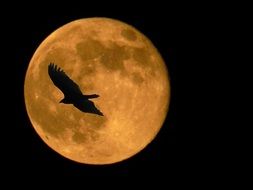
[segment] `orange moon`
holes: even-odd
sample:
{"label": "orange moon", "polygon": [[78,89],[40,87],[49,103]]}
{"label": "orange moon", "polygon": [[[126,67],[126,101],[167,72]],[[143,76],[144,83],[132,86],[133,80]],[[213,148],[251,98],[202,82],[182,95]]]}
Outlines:
{"label": "orange moon", "polygon": [[[115,163],[129,158],[141,151],[154,139],[162,126],[168,111],[170,96],[170,86],[167,68],[161,56],[150,40],[132,26],[117,20],[106,18],[87,18],[73,21],[64,25],[53,32],[40,44],[31,59],[26,74],[24,87],[25,103],[28,115],[35,130],[43,141],[50,147],[61,155],[69,159],[80,163],[101,165]],[[77,83],[84,94],[99,94],[100,98],[92,99],[97,108],[103,112],[104,116],[81,112],[72,105],[58,103],[63,97],[62,93],[50,80],[47,69],[50,62],[54,63],[61,67],[70,78]]]}

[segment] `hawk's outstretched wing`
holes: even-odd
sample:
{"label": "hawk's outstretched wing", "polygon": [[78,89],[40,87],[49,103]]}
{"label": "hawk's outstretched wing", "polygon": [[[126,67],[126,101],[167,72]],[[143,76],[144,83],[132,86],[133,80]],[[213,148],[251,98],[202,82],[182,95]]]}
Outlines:
{"label": "hawk's outstretched wing", "polygon": [[82,93],[78,85],[72,80],[67,76],[63,70],[52,63],[50,63],[48,67],[48,73],[51,79],[55,86],[56,86],[62,91],[66,98],[67,97],[74,97],[82,95]]}

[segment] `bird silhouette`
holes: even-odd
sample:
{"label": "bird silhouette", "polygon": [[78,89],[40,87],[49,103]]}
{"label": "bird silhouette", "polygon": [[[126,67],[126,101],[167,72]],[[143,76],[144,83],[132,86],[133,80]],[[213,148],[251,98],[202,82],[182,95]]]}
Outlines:
{"label": "bird silhouette", "polygon": [[84,95],[80,89],[80,88],[74,81],[70,79],[62,69],[56,65],[52,63],[51,62],[48,66],[48,73],[51,79],[55,86],[59,88],[63,93],[64,94],[64,98],[59,102],[61,103],[68,104],[72,104],[78,109],[83,112],[91,113],[93,114],[97,114],[101,116],[103,116],[103,114],[100,110],[96,108],[95,104],[91,101],[88,99],[97,98],[100,96],[96,94],[88,95]]}

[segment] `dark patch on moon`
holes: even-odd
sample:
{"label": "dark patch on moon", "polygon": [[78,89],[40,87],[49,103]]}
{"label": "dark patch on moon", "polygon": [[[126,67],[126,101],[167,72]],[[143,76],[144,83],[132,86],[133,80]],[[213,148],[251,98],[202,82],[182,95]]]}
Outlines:
{"label": "dark patch on moon", "polygon": [[139,64],[141,66],[150,66],[153,64],[151,63],[150,62],[150,55],[147,49],[143,48],[133,48],[133,55],[132,55],[135,61],[136,60]]}
{"label": "dark patch on moon", "polygon": [[85,142],[86,140],[86,136],[80,132],[76,131],[72,137],[72,140],[77,143],[79,144]]}
{"label": "dark patch on moon", "polygon": [[[76,45],[76,47],[77,53],[84,62],[87,63],[87,61],[91,61],[97,58],[99,59],[102,64],[102,65],[106,67],[106,69],[113,71],[119,71],[123,72],[125,70],[124,66],[123,61],[130,58],[130,55],[125,46],[120,46],[117,44],[113,42],[109,42],[109,47],[104,46],[100,41],[92,39],[93,38],[87,38],[81,42]],[[88,73],[93,72],[93,70],[89,68],[86,68]]]}
{"label": "dark patch on moon", "polygon": [[138,85],[140,85],[144,82],[144,78],[138,73],[136,72],[132,74],[131,78],[134,83]]}
{"label": "dark patch on moon", "polygon": [[135,41],[137,38],[136,34],[133,30],[129,29],[125,29],[121,31],[121,35],[126,39],[130,41]]}
{"label": "dark patch on moon", "polygon": [[101,58],[101,63],[108,69],[112,71],[117,71],[117,70],[122,72],[125,71],[124,62],[122,61],[129,59],[130,57],[129,53],[126,48],[125,46],[119,46],[119,45],[115,43],[111,43],[110,48],[106,48],[102,57]]}
{"label": "dark patch on moon", "polygon": [[91,38],[88,38],[80,42],[76,45],[76,48],[77,52],[81,59],[85,62],[85,61],[94,59],[100,57],[104,52],[105,47],[103,46],[101,42],[98,41]]}

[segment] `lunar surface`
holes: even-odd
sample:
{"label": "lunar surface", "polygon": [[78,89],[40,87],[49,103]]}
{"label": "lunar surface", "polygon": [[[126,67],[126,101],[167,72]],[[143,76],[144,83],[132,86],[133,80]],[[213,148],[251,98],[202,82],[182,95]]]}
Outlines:
{"label": "lunar surface", "polygon": [[[71,22],[59,28],[48,36],[38,47],[29,64],[26,75],[24,88],[26,108],[31,122],[34,128],[43,141],[50,147],[61,155],[69,159],[80,163],[101,165],[115,163],[129,158],[144,149],[156,136],[163,124],[167,113],[170,97],[170,88],[168,72],[163,60],[157,50],[148,38],[133,27],[120,21],[106,18],[87,18]],[[48,75],[48,66],[50,62],[54,63],[64,70],[67,75],[80,86],[81,91],[85,94],[97,94],[101,97],[92,100],[98,109],[103,112],[104,116],[81,112],[72,105],[59,103],[63,96],[62,92],[53,84]]]}

